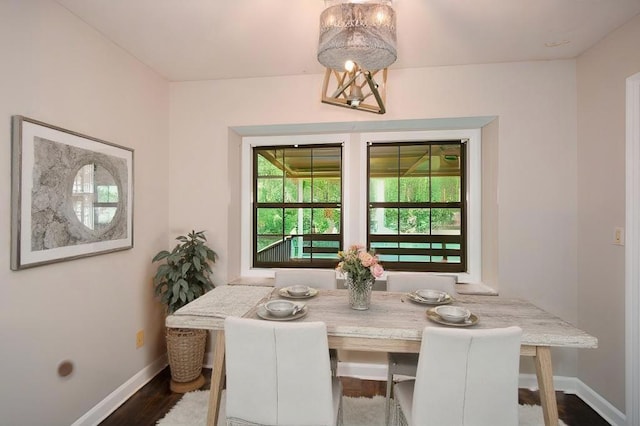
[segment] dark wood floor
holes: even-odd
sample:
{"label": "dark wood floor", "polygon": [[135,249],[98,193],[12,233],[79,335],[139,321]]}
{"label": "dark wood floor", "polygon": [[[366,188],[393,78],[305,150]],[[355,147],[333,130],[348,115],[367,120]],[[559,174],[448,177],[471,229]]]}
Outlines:
{"label": "dark wood floor", "polygon": [[[174,393],[169,390],[170,374],[168,367],[166,368],[102,422],[99,426],[140,426],[153,425],[165,415],[175,403],[181,398],[182,394]],[[558,403],[559,416],[568,426],[608,426],[609,424],[577,396],[560,392],[556,392]],[[343,386],[343,395],[348,396],[362,396],[371,397],[375,395],[385,395],[386,383],[379,381],[360,380],[351,378],[342,378]],[[519,403],[539,405],[539,392],[523,389],[519,389]],[[209,389],[211,370],[207,369],[203,371],[206,381],[201,390]]]}

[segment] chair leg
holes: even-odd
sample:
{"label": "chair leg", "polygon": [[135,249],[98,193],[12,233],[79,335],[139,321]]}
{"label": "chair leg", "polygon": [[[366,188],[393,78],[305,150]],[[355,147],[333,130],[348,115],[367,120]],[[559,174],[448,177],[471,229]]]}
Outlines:
{"label": "chair leg", "polygon": [[400,405],[396,403],[395,405],[394,418],[394,426],[409,426],[407,421],[401,408]]}
{"label": "chair leg", "polygon": [[330,365],[332,377],[337,377],[338,356],[337,350],[333,349],[330,349]]}
{"label": "chair leg", "polygon": [[391,403],[390,405],[393,382],[393,373],[392,366],[390,360],[388,362],[388,366],[387,385],[386,392],[385,415],[385,425],[389,426],[390,422],[390,417]]}

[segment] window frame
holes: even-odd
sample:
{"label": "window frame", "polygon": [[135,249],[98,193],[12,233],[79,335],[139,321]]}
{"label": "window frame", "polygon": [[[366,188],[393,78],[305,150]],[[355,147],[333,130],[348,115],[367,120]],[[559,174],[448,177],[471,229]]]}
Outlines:
{"label": "window frame", "polygon": [[275,136],[243,136],[241,144],[241,187],[240,274],[244,277],[273,277],[273,270],[269,268],[255,268],[251,266],[253,231],[252,226],[251,201],[253,197],[252,181],[252,147],[260,145],[279,145],[343,143],[343,193],[342,214],[343,226],[342,231],[344,247],[356,243],[365,243],[367,234],[367,143],[403,141],[467,139],[467,175],[466,179],[467,225],[467,271],[463,273],[446,273],[457,276],[458,282],[475,283],[482,283],[482,228],[481,208],[482,189],[481,127],[464,129],[444,130],[407,130],[393,131],[314,134],[303,134]]}
{"label": "window frame", "polygon": [[[312,244],[308,249],[303,246],[303,251],[309,251],[310,258],[309,262],[292,260],[288,262],[281,262],[258,259],[258,253],[255,249],[258,245],[259,234],[255,230],[257,229],[258,213],[259,208],[292,209],[311,209],[313,218],[313,210],[325,208],[338,208],[342,210],[343,187],[342,182],[344,165],[343,158],[344,143],[305,144],[301,143],[293,145],[267,145],[251,146],[253,167],[252,172],[253,193],[252,200],[252,235],[253,241],[251,255],[253,268],[333,268],[338,260],[321,258],[314,259],[314,253],[329,253],[326,248],[314,247],[314,242],[325,241],[337,241],[339,247],[329,252],[334,254],[343,249],[344,242],[343,233],[343,219],[341,211],[339,225],[340,232],[333,234],[316,233],[312,231],[308,233],[303,233],[299,229],[296,235],[308,240]],[[293,202],[284,200],[284,187],[286,174],[283,170],[283,201],[275,201],[261,202],[256,199],[258,184],[258,170],[257,149],[322,149],[325,148],[340,148],[340,202],[317,202],[313,201],[301,202]],[[286,237],[286,232],[284,228],[282,238]],[[314,182],[313,167],[311,181]],[[311,190],[313,195],[313,184]]]}
{"label": "window frame", "polygon": [[[442,251],[446,253],[445,247],[447,238],[461,243],[460,252],[460,262],[451,263],[427,261],[423,262],[391,261],[384,262],[386,270],[419,272],[456,273],[466,272],[467,262],[467,247],[466,229],[467,215],[466,196],[467,172],[466,149],[468,144],[466,139],[444,140],[424,140],[417,141],[367,142],[367,229],[366,244],[370,249],[374,240],[389,241],[399,244],[419,239],[423,243],[439,243],[443,245]],[[371,201],[371,148],[377,146],[393,147],[398,148],[413,146],[436,146],[438,145],[454,145],[460,147],[460,157],[462,161],[460,169],[460,201],[452,202],[437,202],[431,201],[431,194],[428,201],[408,203],[400,201]],[[452,205],[461,210],[460,236],[448,238],[439,234],[402,234],[399,229],[395,238],[385,238],[371,233],[371,210],[375,208],[387,208],[400,210],[404,208],[423,208],[427,209],[452,208]],[[429,191],[431,191],[431,168],[429,168]],[[424,249],[429,253],[433,250],[440,251],[432,248]],[[397,248],[396,251],[401,252],[403,248]],[[429,148],[430,157],[432,148]],[[398,179],[402,176],[398,175]]]}
{"label": "window frame", "polygon": [[[262,277],[272,275],[272,267],[253,266],[253,259],[255,239],[253,216],[254,182],[253,157],[253,148],[267,146],[293,146],[298,145],[302,146],[323,145],[342,145],[342,210],[341,225],[342,243],[343,247],[345,243],[345,224],[344,219],[346,206],[344,202],[347,177],[344,170],[344,165],[348,163],[349,157],[344,145],[345,141],[349,138],[348,134],[337,133],[333,134],[307,134],[275,136],[248,136],[242,138],[241,151],[241,239],[240,247],[241,251],[241,276],[252,277]],[[327,268],[327,265],[320,266],[307,263],[301,263],[300,268]]]}
{"label": "window frame", "polygon": [[[368,171],[367,144],[372,143],[415,142],[426,140],[434,142],[452,140],[461,140],[466,141],[466,170],[465,185],[466,193],[461,195],[466,198],[467,213],[466,218],[467,236],[467,264],[466,272],[443,272],[448,275],[456,275],[458,282],[473,283],[482,283],[482,277],[482,170],[482,162],[481,129],[475,129],[408,131],[361,133],[359,137],[360,142],[359,146],[361,162],[358,179],[361,185],[360,194],[360,205],[367,206],[354,221],[365,225],[360,226],[360,241],[365,241],[368,234],[367,225],[368,207],[367,203]],[[349,222],[345,221],[345,228],[349,226]],[[347,239],[346,244],[350,244]]]}

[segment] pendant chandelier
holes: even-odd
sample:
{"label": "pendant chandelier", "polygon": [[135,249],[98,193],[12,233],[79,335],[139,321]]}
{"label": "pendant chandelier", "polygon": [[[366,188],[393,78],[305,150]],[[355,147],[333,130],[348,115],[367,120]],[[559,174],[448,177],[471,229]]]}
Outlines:
{"label": "pendant chandelier", "polygon": [[[322,102],[383,114],[385,110],[384,105],[387,67],[396,61],[396,24],[395,13],[391,6],[391,0],[325,0],[325,8],[320,17],[320,32],[317,59],[326,69]],[[377,104],[367,104],[364,100],[370,97],[375,100]],[[373,78],[379,74],[378,81]],[[332,80],[334,88],[330,88]]]}
{"label": "pendant chandelier", "polygon": [[346,62],[350,60],[363,69],[371,71],[386,68],[397,59],[396,44],[396,24],[395,13],[389,0],[365,1],[337,1],[326,0],[326,7],[320,18],[320,33],[317,60],[327,68],[343,70]]}

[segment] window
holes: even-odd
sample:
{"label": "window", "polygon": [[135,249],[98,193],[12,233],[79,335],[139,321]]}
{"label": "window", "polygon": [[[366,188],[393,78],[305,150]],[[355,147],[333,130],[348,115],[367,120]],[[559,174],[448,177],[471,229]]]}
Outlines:
{"label": "window", "polygon": [[431,141],[370,143],[367,150],[368,172],[368,228],[367,236],[368,246],[378,254],[386,269],[440,272],[466,272],[466,217],[465,188],[466,144],[461,140],[450,141]]}
{"label": "window", "polygon": [[253,267],[335,267],[338,251],[342,249],[342,147],[339,143],[321,145],[259,146],[253,148],[253,215]]}
{"label": "window", "polygon": [[[241,178],[238,188],[240,199],[240,275],[247,277],[273,276],[269,268],[292,267],[336,268],[337,251],[351,244],[369,244],[382,256],[386,270],[434,271],[457,275],[460,282],[481,282],[481,186],[481,130],[471,129],[328,134],[329,133],[270,136],[243,136],[241,152]],[[284,247],[285,243],[291,246],[277,257],[269,259],[265,253],[266,248]]]}

